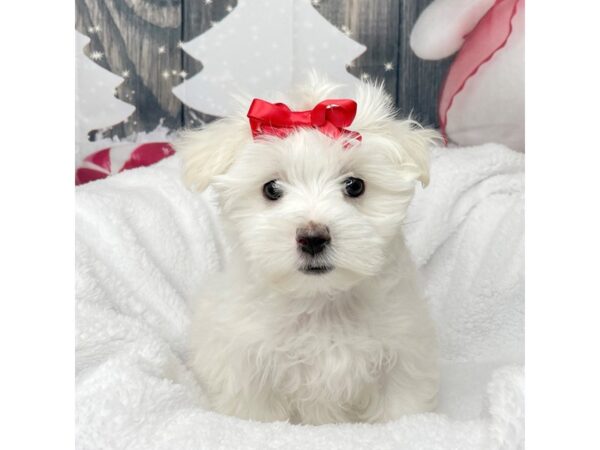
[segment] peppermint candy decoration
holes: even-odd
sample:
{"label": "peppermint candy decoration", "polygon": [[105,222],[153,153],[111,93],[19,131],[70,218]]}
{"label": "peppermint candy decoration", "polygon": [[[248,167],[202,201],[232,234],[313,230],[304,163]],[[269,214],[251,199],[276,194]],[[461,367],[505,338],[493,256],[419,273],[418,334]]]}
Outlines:
{"label": "peppermint candy decoration", "polygon": [[120,144],[114,147],[102,149],[86,157],[76,171],[75,182],[77,186],[89,182],[105,178],[111,175],[135,168],[151,165],[175,153],[173,148],[169,142],[151,142],[142,144]]}

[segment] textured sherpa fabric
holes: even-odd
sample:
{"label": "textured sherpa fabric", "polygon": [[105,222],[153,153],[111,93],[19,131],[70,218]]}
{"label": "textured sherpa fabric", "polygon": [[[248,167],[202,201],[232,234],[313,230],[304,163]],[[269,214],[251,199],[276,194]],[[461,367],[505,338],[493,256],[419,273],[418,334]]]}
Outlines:
{"label": "textured sherpa fabric", "polygon": [[523,156],[504,147],[491,144],[475,148],[433,149],[431,186],[417,192],[405,224],[407,242],[419,267],[426,295],[437,325],[443,358],[440,403],[437,412],[404,417],[384,425],[345,424],[314,427],[275,423],[259,423],[218,415],[205,409],[203,393],[186,364],[187,336],[191,302],[202,274],[217,271],[222,263],[223,245],[214,205],[209,194],[191,194],[180,182],[180,162],[176,155],[152,167],[138,169],[76,188],[76,293],[76,443],[78,449],[317,449],[517,449],[523,446],[523,233]]}

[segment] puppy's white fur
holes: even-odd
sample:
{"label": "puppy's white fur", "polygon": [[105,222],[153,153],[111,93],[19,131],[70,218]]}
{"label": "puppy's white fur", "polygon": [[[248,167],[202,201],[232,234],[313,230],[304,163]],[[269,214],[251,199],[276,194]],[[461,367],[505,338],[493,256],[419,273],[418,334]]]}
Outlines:
{"label": "puppy's white fur", "polygon": [[[428,311],[417,286],[415,272],[400,228],[417,181],[428,183],[427,147],[437,135],[410,120],[396,121],[391,103],[380,86],[364,84],[357,89],[358,113],[350,129],[362,134],[362,143],[345,150],[343,141],[332,139],[313,129],[300,129],[285,139],[266,137],[253,141],[244,110],[239,116],[219,120],[198,131],[188,131],[176,146],[184,158],[186,182],[199,191],[212,182],[218,194],[225,231],[233,247],[224,273],[209,276],[196,303],[192,329],[192,365],[216,412],[261,421],[289,420],[294,423],[319,424],[352,421],[378,422],[394,419],[404,414],[429,411],[435,406],[438,383],[436,339]],[[296,231],[311,221],[326,225],[331,233],[331,245],[315,259],[336,269],[319,275],[300,272],[305,257],[297,250]],[[306,85],[296,90],[291,98],[279,98],[295,110],[308,109],[326,98],[335,98],[335,87],[315,77]],[[343,194],[343,182],[349,175],[365,180],[366,192],[356,199]],[[284,195],[277,201],[266,200],[261,187],[272,179],[278,179]]]}

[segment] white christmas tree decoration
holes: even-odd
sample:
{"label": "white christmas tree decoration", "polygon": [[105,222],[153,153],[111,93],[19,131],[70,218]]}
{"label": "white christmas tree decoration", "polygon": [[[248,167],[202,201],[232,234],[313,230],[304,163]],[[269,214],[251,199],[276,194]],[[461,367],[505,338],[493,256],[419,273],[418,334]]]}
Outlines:
{"label": "white christmas tree decoration", "polygon": [[182,49],[205,66],[200,73],[176,86],[172,91],[183,103],[198,111],[217,116],[225,116],[237,110],[234,96],[247,95],[254,97],[268,97],[269,93],[276,91],[285,92],[294,84],[305,79],[308,72],[314,69],[327,76],[331,81],[343,84],[352,84],[359,81],[346,71],[346,66],[365,51],[366,47],[354,41],[326,20],[313,7],[310,0],[239,0],[237,6],[226,18],[198,37],[181,45]]}
{"label": "white christmas tree decoration", "polygon": [[76,31],[76,151],[78,157],[87,152],[93,147],[88,140],[88,133],[93,130],[106,128],[123,121],[134,112],[135,107],[118,99],[114,95],[116,87],[122,83],[124,79],[99,66],[88,58],[84,53],[83,49],[90,42],[90,38]]}

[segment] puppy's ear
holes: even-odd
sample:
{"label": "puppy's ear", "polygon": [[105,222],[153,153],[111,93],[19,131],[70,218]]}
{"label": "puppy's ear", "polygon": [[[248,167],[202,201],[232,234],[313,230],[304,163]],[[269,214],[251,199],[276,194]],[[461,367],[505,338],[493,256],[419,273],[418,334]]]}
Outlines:
{"label": "puppy's ear", "polygon": [[398,149],[398,161],[403,170],[407,170],[414,171],[416,179],[420,181],[424,187],[429,183],[429,147],[441,143],[443,140],[440,134],[434,130],[424,128],[417,122],[408,118],[407,120],[393,120],[390,125],[392,138],[393,138]]}
{"label": "puppy's ear", "polygon": [[358,105],[357,114],[351,128],[362,133],[369,133],[375,136],[385,136],[393,141],[394,150],[390,156],[397,165],[408,175],[420,181],[423,185],[427,185],[429,180],[429,156],[428,149],[430,145],[435,144],[442,138],[436,131],[424,128],[413,119],[401,120],[395,120],[396,111],[391,97],[386,93],[382,82],[380,83],[361,83],[358,87],[356,97]]}
{"label": "puppy's ear", "polygon": [[176,152],[182,156],[184,167],[184,181],[190,189],[200,191],[204,190],[215,176],[225,173],[229,168],[244,146],[252,141],[252,135],[247,120],[240,118],[224,118],[211,123],[199,130],[188,130],[183,132],[174,144]]}

